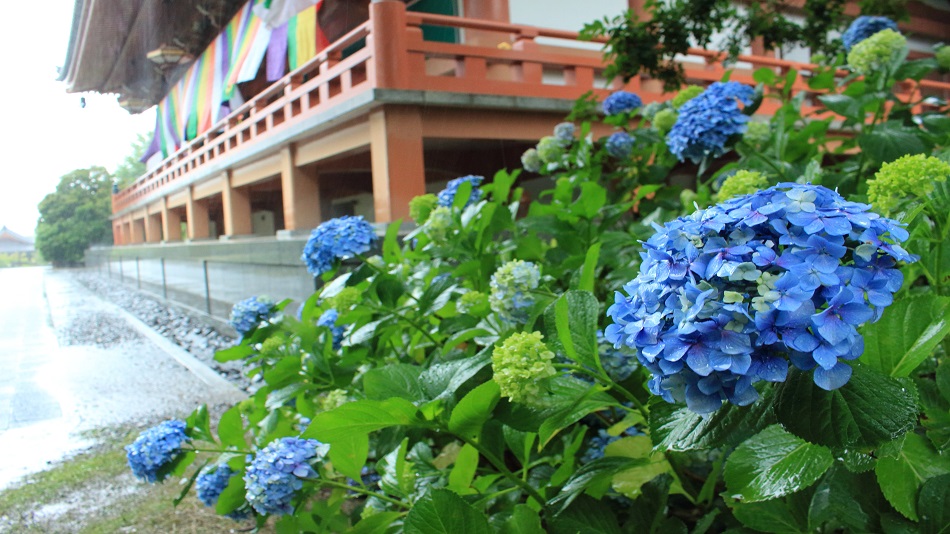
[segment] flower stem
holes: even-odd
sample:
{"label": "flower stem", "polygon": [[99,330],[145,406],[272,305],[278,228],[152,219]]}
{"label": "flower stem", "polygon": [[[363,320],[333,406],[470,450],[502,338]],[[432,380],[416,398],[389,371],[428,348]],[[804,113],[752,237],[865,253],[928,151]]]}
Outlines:
{"label": "flower stem", "polygon": [[344,489],[365,495],[370,497],[374,497],[388,503],[398,506],[407,510],[411,508],[411,505],[384,495],[358,486],[354,486],[320,478],[312,480],[320,485]]}

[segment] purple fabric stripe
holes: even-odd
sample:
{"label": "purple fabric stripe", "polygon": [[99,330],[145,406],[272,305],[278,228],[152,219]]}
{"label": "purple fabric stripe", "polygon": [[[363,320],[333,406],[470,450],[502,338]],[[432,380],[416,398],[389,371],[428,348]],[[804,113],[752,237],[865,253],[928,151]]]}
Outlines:
{"label": "purple fabric stripe", "polygon": [[160,133],[160,119],[161,121],[157,106],[156,108],[156,124],[152,139],[144,154],[139,161],[145,163],[149,158],[160,150],[160,145],[159,141]]}
{"label": "purple fabric stripe", "polygon": [[279,80],[286,73],[288,38],[288,23],[285,23],[273,30],[269,42],[267,52],[266,76],[268,82],[273,82]]}

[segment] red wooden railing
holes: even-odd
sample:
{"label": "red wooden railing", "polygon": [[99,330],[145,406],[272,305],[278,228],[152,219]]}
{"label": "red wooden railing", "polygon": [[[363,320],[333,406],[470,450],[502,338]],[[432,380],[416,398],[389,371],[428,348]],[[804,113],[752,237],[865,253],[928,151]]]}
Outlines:
{"label": "red wooden railing", "polygon": [[[578,33],[514,24],[422,13],[407,13],[403,2],[377,2],[370,5],[370,19],[335,42],[309,62],[278,81],[218,122],[211,130],[188,142],[159,166],[113,197],[114,214],[158,197],[197,168],[258,143],[264,143],[269,136],[370,89],[396,89],[547,98],[574,99],[591,90],[601,97],[620,87],[619,81],[605,89],[602,80],[604,65],[599,52],[539,44],[538,37],[578,42]],[[807,80],[817,66],[763,56],[739,56],[738,61],[747,67],[733,69],[732,80],[753,84],[752,73],[761,67],[772,68],[782,77],[792,68],[801,74],[794,83],[794,91],[805,91],[812,97],[822,92],[809,89]],[[705,84],[721,79],[727,69],[719,52],[692,48],[683,62],[689,83]],[[422,25],[442,26],[469,32],[500,36],[499,46],[425,41],[422,35]],[[918,84],[901,84],[899,96],[906,99],[929,95],[950,99],[950,83],[925,79]],[[648,102],[669,98],[657,81],[635,77],[626,86]],[[820,103],[815,98],[806,98],[804,111],[820,111]],[[366,38],[366,46],[342,59],[342,52]],[[764,105],[760,112],[769,112],[773,109]]]}

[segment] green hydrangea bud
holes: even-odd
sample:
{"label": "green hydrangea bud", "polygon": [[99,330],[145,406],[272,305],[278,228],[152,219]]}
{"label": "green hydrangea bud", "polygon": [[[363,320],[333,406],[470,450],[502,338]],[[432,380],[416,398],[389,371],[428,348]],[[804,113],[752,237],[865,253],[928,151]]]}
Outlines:
{"label": "green hydrangea bud", "polygon": [[283,337],[275,336],[266,339],[261,345],[260,354],[267,358],[275,358],[280,357],[280,354],[285,345]]}
{"label": "green hydrangea bud", "polygon": [[508,397],[511,401],[526,404],[540,404],[543,379],[554,376],[556,371],[552,363],[554,355],[542,341],[543,337],[540,332],[520,332],[512,335],[500,345],[495,347],[492,354],[492,364],[494,375],[494,380],[499,386],[502,396]]}
{"label": "green hydrangea bud", "polygon": [[563,146],[558,139],[552,136],[546,136],[541,139],[537,146],[537,153],[542,163],[554,163],[559,162],[564,152]]}
{"label": "green hydrangea bud", "polygon": [[847,57],[848,63],[855,72],[864,75],[869,75],[884,68],[897,59],[907,44],[906,38],[899,33],[889,29],[885,29],[860,42],[853,46]]}
{"label": "green hydrangea bud", "polygon": [[674,109],[679,109],[683,104],[699,95],[704,91],[703,87],[695,85],[689,85],[678,92],[673,98],[671,102]]}
{"label": "green hydrangea bud", "polygon": [[868,181],[868,198],[875,209],[885,214],[890,214],[894,212],[903,199],[910,197],[925,197],[933,191],[935,182],[945,182],[950,174],[950,164],[932,156],[918,154],[904,156],[892,162],[884,164],[872,179]]}
{"label": "green hydrangea bud", "polygon": [[670,131],[675,124],[678,118],[678,113],[674,110],[669,108],[658,111],[653,118],[652,124],[658,131],[664,134]]}
{"label": "green hydrangea bud", "polygon": [[362,292],[354,287],[345,287],[338,293],[332,297],[327,298],[326,301],[327,307],[334,309],[341,313],[350,309],[357,304],[362,301]]}
{"label": "green hydrangea bud", "polygon": [[950,71],[950,45],[944,45],[937,49],[935,53],[935,58],[939,68],[945,71]]}
{"label": "green hydrangea bud", "polygon": [[521,157],[521,161],[523,168],[527,171],[536,173],[540,171],[542,166],[542,161],[536,148],[530,148],[523,153]]}
{"label": "green hydrangea bud", "polygon": [[717,198],[720,202],[736,196],[750,194],[769,187],[769,183],[766,177],[759,172],[746,170],[739,170],[724,181],[718,193]]}
{"label": "green hydrangea bud", "polygon": [[465,314],[469,314],[477,316],[486,316],[490,310],[489,303],[489,295],[478,291],[468,291],[461,296],[456,305],[457,310],[461,313]]}
{"label": "green hydrangea bud", "polygon": [[346,391],[342,389],[336,389],[328,392],[320,401],[320,406],[323,411],[327,411],[332,410],[345,404],[350,400]]}
{"label": "green hydrangea bud", "polygon": [[746,133],[743,136],[743,140],[750,145],[756,147],[766,143],[770,138],[770,125],[766,122],[750,121],[747,125]]}
{"label": "green hydrangea bud", "polygon": [[452,212],[450,208],[440,206],[432,210],[424,226],[426,234],[435,241],[443,241],[448,234],[454,223]]}
{"label": "green hydrangea bud", "polygon": [[433,194],[426,194],[417,196],[410,200],[409,206],[410,212],[410,217],[419,225],[424,224],[432,211],[438,203],[438,197]]}

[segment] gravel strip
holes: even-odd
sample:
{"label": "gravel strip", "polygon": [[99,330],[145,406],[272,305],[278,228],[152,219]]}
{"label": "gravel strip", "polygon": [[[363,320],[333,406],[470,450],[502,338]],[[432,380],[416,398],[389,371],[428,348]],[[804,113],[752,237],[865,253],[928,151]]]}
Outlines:
{"label": "gravel strip", "polygon": [[[210,322],[167,305],[146,294],[126,286],[109,282],[94,274],[74,271],[72,275],[75,280],[101,298],[123,308],[160,334],[169,339],[207,365],[240,389],[252,393],[257,387],[243,375],[241,362],[229,362],[221,363],[214,360],[214,352],[234,345],[237,340],[218,331]],[[104,321],[105,328],[92,328],[90,333],[78,328],[76,336],[86,336],[79,339],[110,339],[124,334],[107,334],[114,322],[121,319],[113,316]],[[128,326],[123,324],[116,332],[129,331]]]}

